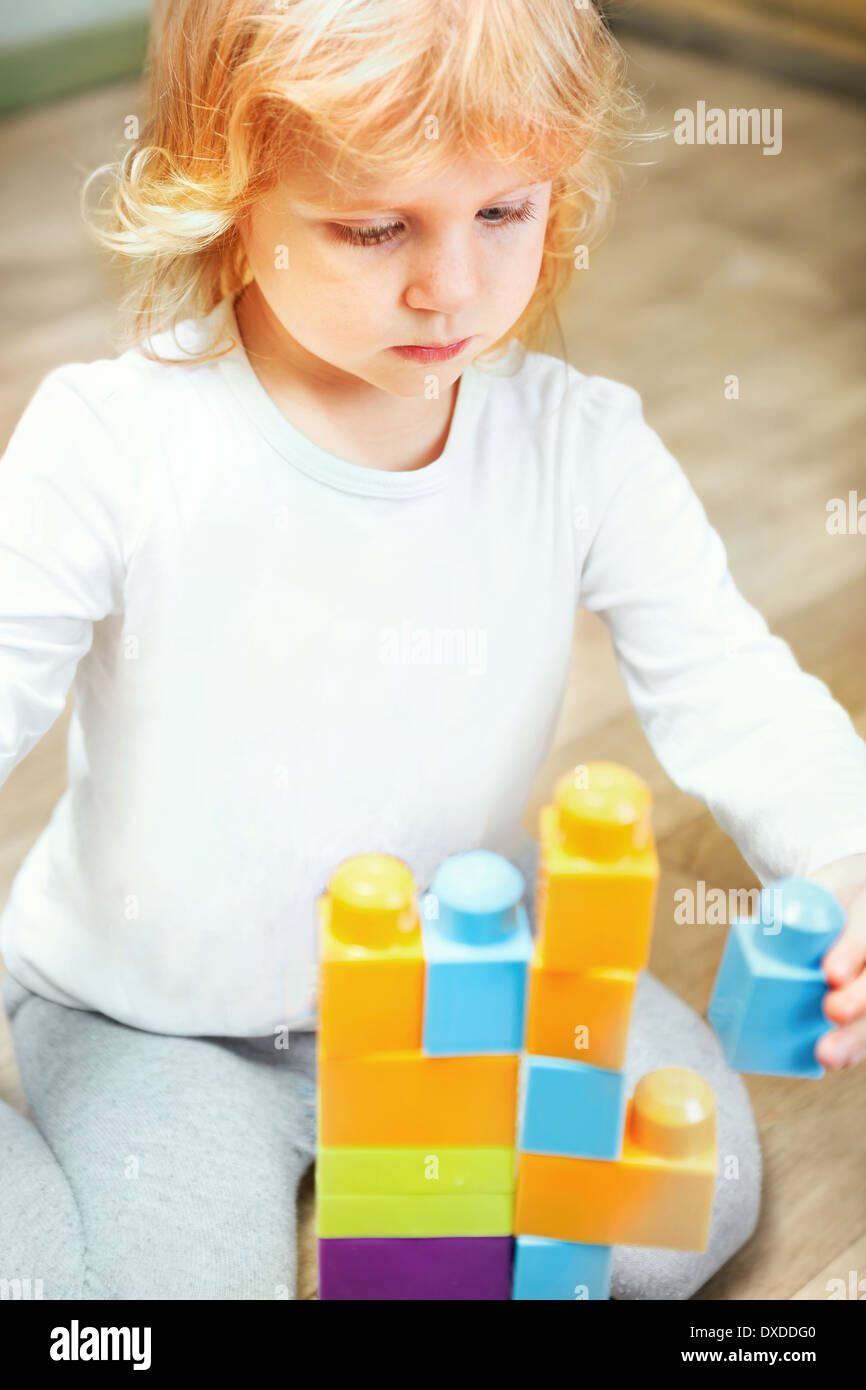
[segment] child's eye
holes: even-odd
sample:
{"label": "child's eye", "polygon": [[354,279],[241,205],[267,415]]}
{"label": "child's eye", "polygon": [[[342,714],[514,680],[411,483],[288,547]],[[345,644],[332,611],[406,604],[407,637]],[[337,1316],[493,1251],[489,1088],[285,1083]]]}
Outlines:
{"label": "child's eye", "polygon": [[[391,240],[397,235],[403,224],[399,221],[368,227],[352,227],[341,224],[332,224],[333,232],[338,239],[350,244],[366,246],[380,244]],[[482,209],[478,216],[488,213],[501,213],[495,222],[484,219],[484,224],[491,227],[500,227],[508,223],[523,222],[533,219],[536,214],[535,205],[529,200],[519,204],[495,206],[491,208]]]}

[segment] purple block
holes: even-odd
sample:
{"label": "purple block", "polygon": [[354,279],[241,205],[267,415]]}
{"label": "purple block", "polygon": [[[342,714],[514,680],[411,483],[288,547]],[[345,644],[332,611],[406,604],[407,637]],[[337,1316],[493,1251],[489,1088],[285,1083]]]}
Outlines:
{"label": "purple block", "polygon": [[513,1237],[411,1237],[319,1238],[319,1300],[365,1300],[386,1301],[431,1300],[510,1300]]}

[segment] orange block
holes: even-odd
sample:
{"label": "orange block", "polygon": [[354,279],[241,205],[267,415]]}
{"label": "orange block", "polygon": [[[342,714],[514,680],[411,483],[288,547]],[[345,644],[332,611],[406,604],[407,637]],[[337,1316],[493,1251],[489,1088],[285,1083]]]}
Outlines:
{"label": "orange block", "polygon": [[413,878],[407,866],[389,855],[360,855],[339,864],[317,905],[319,930],[319,1048],[321,1054],[349,1055],[421,1049],[424,999],[424,962],[420,922]]}
{"label": "orange block", "polygon": [[449,1057],[428,1057],[406,1052],[356,1057],[319,1056],[319,1145],[370,1146],[511,1146],[515,1143],[518,1055],[500,1055]]}
{"label": "orange block", "polygon": [[637,975],[633,972],[606,970],[578,971],[553,971],[546,966],[543,952],[537,946],[530,970],[526,1039],[526,1051],[531,1054],[561,1058],[619,1070],[624,1060]]}
{"label": "orange block", "polygon": [[575,769],[557,784],[554,804],[541,809],[536,914],[546,966],[559,971],[593,969],[639,971],[648,959],[659,867],[650,822],[650,796],[648,786],[630,770],[614,763],[591,763]]}
{"label": "orange block", "polygon": [[697,1251],[705,1250],[709,1236],[717,1164],[715,1102],[711,1087],[699,1075],[684,1068],[663,1068],[641,1079],[627,1107],[622,1159],[609,1161],[520,1153],[518,1170],[515,1233],[591,1244],[652,1246]]}

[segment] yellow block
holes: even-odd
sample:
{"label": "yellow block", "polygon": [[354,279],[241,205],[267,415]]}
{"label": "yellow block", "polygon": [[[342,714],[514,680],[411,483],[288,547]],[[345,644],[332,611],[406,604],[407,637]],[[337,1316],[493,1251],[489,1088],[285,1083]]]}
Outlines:
{"label": "yellow block", "polygon": [[642,1078],[628,1104],[622,1158],[613,1162],[524,1153],[519,1156],[515,1225],[516,1233],[591,1244],[652,1246],[695,1251],[705,1250],[709,1236],[717,1162],[714,1094],[706,1081],[687,1068],[662,1068]]}
{"label": "yellow block", "polygon": [[510,1236],[513,1228],[513,1194],[440,1195],[425,1196],[411,1195],[383,1196],[376,1195],[316,1196],[316,1234],[322,1238],[368,1237]]}
{"label": "yellow block", "polygon": [[507,1193],[513,1192],[515,1180],[515,1148],[502,1146],[396,1148],[330,1147],[321,1147],[316,1154],[316,1190],[318,1195],[455,1195]]}
{"label": "yellow block", "polygon": [[407,866],[391,856],[369,854],[344,861],[333,873],[326,892],[318,899],[319,943],[319,1047],[321,1054],[354,1055],[383,1051],[421,1050],[424,994],[424,964],[419,912],[413,878]]}
{"label": "yellow block", "polygon": [[537,947],[530,969],[526,1041],[526,1049],[529,1054],[556,1057],[619,1070],[624,1061],[637,975],[628,971],[555,971],[547,968],[542,950]]}
{"label": "yellow block", "polygon": [[458,1057],[428,1057],[406,1051],[357,1057],[319,1056],[319,1082],[318,1140],[319,1146],[404,1147],[441,1145],[461,1148],[475,1145],[510,1146],[515,1143],[518,1055],[495,1055]]}
{"label": "yellow block", "polygon": [[554,804],[541,809],[536,911],[540,942],[547,968],[560,971],[593,969],[639,971],[648,959],[659,867],[649,818],[650,794],[646,784],[628,769],[613,763],[591,763],[575,769],[557,784]]}

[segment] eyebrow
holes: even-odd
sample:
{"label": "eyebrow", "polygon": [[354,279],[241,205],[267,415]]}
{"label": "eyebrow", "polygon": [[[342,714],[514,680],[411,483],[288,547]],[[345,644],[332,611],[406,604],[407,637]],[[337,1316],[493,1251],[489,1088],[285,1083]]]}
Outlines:
{"label": "eyebrow", "polygon": [[[334,216],[348,216],[366,211],[372,208],[386,206],[384,201],[378,204],[370,202],[353,206],[345,206],[341,209],[293,198],[294,203],[298,208],[316,212],[327,212]],[[490,196],[482,201],[480,206],[484,207],[489,206],[502,199],[540,185],[541,180],[536,183],[524,184]],[[411,210],[407,207],[399,210]]]}

